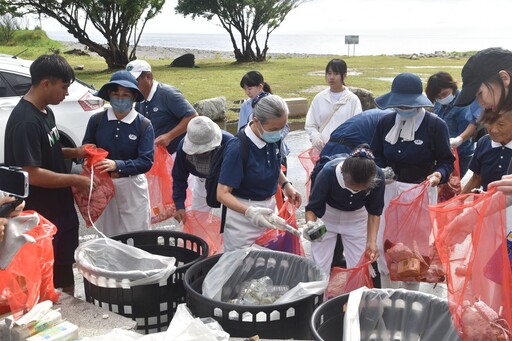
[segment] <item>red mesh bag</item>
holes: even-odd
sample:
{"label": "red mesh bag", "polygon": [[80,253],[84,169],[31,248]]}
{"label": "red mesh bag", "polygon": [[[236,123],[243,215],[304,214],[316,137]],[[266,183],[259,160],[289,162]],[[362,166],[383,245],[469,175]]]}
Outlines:
{"label": "red mesh bag", "polygon": [[319,151],[314,148],[311,148],[301,153],[297,156],[300,162],[306,172],[306,196],[308,199],[310,194],[311,188],[311,182],[310,177],[311,173],[320,157]]}
{"label": "red mesh bag", "polygon": [[456,148],[452,148],[452,152],[455,156],[454,167],[454,171],[450,175],[449,180],[445,183],[438,186],[438,203],[440,203],[448,200],[455,196],[460,194],[462,190],[461,181],[461,176],[459,162],[459,158],[458,153]]}
{"label": "red mesh bag", "polygon": [[356,266],[348,269],[339,267],[332,267],[329,282],[326,291],[326,298],[329,299],[352,291],[365,286],[369,288],[374,288],[370,273],[371,261],[364,253]]}
{"label": "red mesh bag", "polygon": [[212,255],[223,252],[223,240],[222,235],[220,232],[220,218],[208,212],[204,212],[193,210],[186,211],[186,218],[183,227],[183,232],[197,236],[204,240],[209,245],[209,255]]}
{"label": "red mesh bag", "polygon": [[174,162],[172,158],[165,147],[160,145],[155,145],[154,162],[150,171],[146,173],[150,200],[151,214],[151,223],[154,224],[168,219],[174,216],[176,210],[172,196],[172,170]]}
{"label": "red mesh bag", "polygon": [[[255,244],[277,251],[281,251],[291,253],[302,256],[304,256],[304,252],[300,236],[298,236],[286,231],[275,229],[269,229],[259,237],[255,242]],[[287,224],[297,229],[298,227],[296,217],[296,207],[287,200],[283,204],[278,213],[278,216],[286,220]],[[279,190],[276,194],[282,194]]]}
{"label": "red mesh bag", "polygon": [[508,264],[505,230],[506,225],[505,198],[502,192],[491,191],[480,194],[470,194],[458,196],[446,202],[430,207],[434,229],[435,239],[440,258],[446,270],[449,306],[456,327],[463,340],[512,340],[512,276],[510,267],[502,264]]}
{"label": "red mesh bag", "polygon": [[429,211],[429,198],[428,189],[431,183],[428,180],[403,192],[390,202],[389,206],[385,213],[386,222],[383,235],[385,257],[391,280],[396,281],[421,282],[443,282],[445,278],[444,270],[441,264],[435,247]]}
{"label": "red mesh bag", "polygon": [[9,265],[5,270],[0,270],[0,314],[11,312],[16,320],[19,318],[39,302],[46,300],[57,302],[59,295],[55,290],[53,282],[53,271],[54,257],[52,241],[53,237],[57,230],[56,226],[35,211],[24,211],[21,216],[37,214],[39,218],[39,223],[36,227],[25,233],[31,236],[36,240],[35,244],[27,243],[19,250]]}
{"label": "red mesh bag", "polygon": [[86,193],[78,191],[75,187],[72,187],[75,202],[80,212],[86,223],[86,226],[89,227],[99,218],[115,193],[114,185],[108,173],[91,172],[92,168],[96,163],[105,159],[109,152],[101,148],[97,148],[92,145],[85,145],[86,157],[81,175],[86,176],[94,181],[94,186],[91,193]]}

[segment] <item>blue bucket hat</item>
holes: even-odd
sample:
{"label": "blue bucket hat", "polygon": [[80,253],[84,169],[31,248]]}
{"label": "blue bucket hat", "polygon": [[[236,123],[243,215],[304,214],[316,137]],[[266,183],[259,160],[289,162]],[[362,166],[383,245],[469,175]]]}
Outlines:
{"label": "blue bucket hat", "polygon": [[99,91],[94,95],[108,101],[110,100],[108,92],[112,87],[117,86],[121,86],[129,89],[136,94],[135,102],[140,102],[144,100],[144,96],[140,90],[139,90],[137,81],[133,75],[129,72],[125,70],[121,70],[114,73],[112,75],[109,82],[103,85]]}
{"label": "blue bucket hat", "polygon": [[381,109],[385,109],[399,107],[410,107],[414,108],[425,107],[433,107],[432,103],[423,93],[423,89],[421,80],[417,75],[410,73],[401,73],[395,77],[392,83],[391,92],[378,97],[375,100],[376,105]]}

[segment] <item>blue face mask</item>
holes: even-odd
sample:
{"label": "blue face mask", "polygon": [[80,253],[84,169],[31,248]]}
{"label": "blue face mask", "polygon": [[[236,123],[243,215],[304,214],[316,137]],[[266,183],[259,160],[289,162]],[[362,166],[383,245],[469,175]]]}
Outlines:
{"label": "blue face mask", "polygon": [[419,113],[419,108],[404,109],[394,108],[394,109],[400,117],[405,118],[410,118],[414,116]]}
{"label": "blue face mask", "polygon": [[133,103],[133,99],[129,98],[121,98],[114,97],[110,98],[110,103],[112,107],[116,112],[125,113],[129,112],[132,108]]}
{"label": "blue face mask", "polygon": [[268,143],[274,143],[278,142],[281,138],[281,135],[282,129],[281,129],[277,131],[269,132],[264,130],[263,126],[259,123],[261,128],[263,132],[261,134],[261,139]]}

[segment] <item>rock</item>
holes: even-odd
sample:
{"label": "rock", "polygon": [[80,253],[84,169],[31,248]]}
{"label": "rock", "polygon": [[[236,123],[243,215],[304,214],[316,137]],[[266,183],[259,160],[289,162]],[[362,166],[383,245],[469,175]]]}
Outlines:
{"label": "rock", "polygon": [[83,56],[88,56],[89,54],[87,52],[80,49],[75,48],[71,50],[69,50],[64,52],[64,54],[69,54]]}
{"label": "rock", "polygon": [[214,121],[224,121],[226,117],[225,115],[227,110],[226,98],[222,96],[214,98],[205,99],[198,102],[194,104],[194,108],[199,115],[208,117]]}
{"label": "rock", "polygon": [[174,59],[170,65],[170,67],[188,67],[190,68],[197,67],[195,64],[195,58],[194,54],[188,53]]}
{"label": "rock", "polygon": [[74,68],[74,70],[83,70],[84,69],[84,65],[76,65]]}
{"label": "rock", "polygon": [[375,98],[372,92],[368,90],[361,88],[349,87],[350,91],[351,91],[360,99],[363,111],[366,110],[376,108],[376,105],[374,99]]}

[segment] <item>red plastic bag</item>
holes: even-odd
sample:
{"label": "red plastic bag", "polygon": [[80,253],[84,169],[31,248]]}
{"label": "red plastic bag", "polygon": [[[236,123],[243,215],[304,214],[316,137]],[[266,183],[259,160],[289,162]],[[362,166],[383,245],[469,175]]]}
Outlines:
{"label": "red plastic bag", "polygon": [[54,257],[52,241],[53,237],[57,230],[56,226],[35,211],[24,211],[21,216],[37,214],[39,218],[39,224],[31,230],[25,233],[32,236],[36,240],[35,244],[25,244],[18,252],[5,270],[0,270],[0,314],[11,312],[16,320],[19,318],[39,302],[46,300],[57,302],[59,295],[55,290],[53,282],[53,271]]}
{"label": "red plastic bag", "polygon": [[224,252],[223,251],[223,240],[222,235],[220,232],[220,218],[211,214],[212,213],[192,210],[186,211],[186,218],[183,227],[183,232],[191,234],[199,237],[206,241],[209,247],[209,256]]}
{"label": "red plastic bag", "polygon": [[459,158],[458,153],[456,148],[452,148],[452,152],[455,156],[454,167],[454,171],[450,174],[449,179],[447,182],[438,186],[438,203],[440,203],[448,200],[455,196],[460,194],[462,190],[461,181],[461,175],[459,163]]}
{"label": "red plastic bag", "polygon": [[[304,251],[300,237],[286,231],[275,229],[269,229],[255,241],[255,244],[259,245],[272,250],[292,253],[297,255],[304,256]],[[294,205],[289,202],[288,198],[283,204],[277,215],[285,220],[288,224],[296,229],[298,228],[295,213],[296,209]]]}
{"label": "red plastic bag", "polygon": [[444,270],[441,264],[435,247],[429,211],[429,198],[428,189],[431,183],[427,180],[422,183],[407,190],[391,201],[385,213],[386,222],[383,234],[385,257],[391,280],[395,281],[422,282],[443,282],[445,278]]}
{"label": "red plastic bag", "polygon": [[456,327],[463,340],[512,340],[512,270],[507,266],[502,266],[508,262],[505,231],[506,223],[506,206],[505,197],[502,192],[491,191],[480,194],[460,195],[446,202],[430,207],[431,214],[434,225],[435,242],[442,262],[446,270],[449,306]]}
{"label": "red plastic bag", "polygon": [[151,214],[151,223],[153,224],[158,223],[173,217],[176,211],[173,199],[172,198],[172,170],[174,162],[172,158],[165,147],[161,145],[155,145],[154,163],[150,171],[146,173],[150,200]]}
{"label": "red plastic bag", "polygon": [[364,253],[356,266],[348,269],[339,267],[332,267],[329,282],[326,291],[326,298],[328,299],[347,293],[364,286],[370,288],[374,288],[369,268],[371,265],[371,260]]}
{"label": "red plastic bag", "polygon": [[[94,186],[89,199],[89,193],[84,193],[79,191],[74,187],[72,187],[75,202],[80,212],[86,223],[86,226],[89,227],[99,218],[107,206],[109,202],[115,193],[114,185],[109,175],[105,173],[94,172],[93,178]],[[84,148],[87,154],[81,175],[91,178],[91,169],[96,163],[105,159],[109,152],[101,148],[97,148],[91,145],[86,145]]]}
{"label": "red plastic bag", "polygon": [[320,152],[314,148],[312,148],[300,153],[298,156],[300,162],[306,172],[306,197],[309,198],[311,187],[310,175],[320,157]]}

